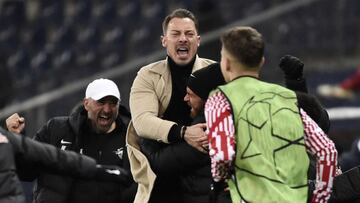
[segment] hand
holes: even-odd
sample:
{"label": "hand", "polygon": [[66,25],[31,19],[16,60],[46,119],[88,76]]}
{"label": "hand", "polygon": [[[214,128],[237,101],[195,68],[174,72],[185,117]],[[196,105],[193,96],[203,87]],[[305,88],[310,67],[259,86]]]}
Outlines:
{"label": "hand", "polygon": [[284,72],[285,76],[285,78],[292,79],[294,80],[299,79],[303,77],[303,69],[304,65],[302,61],[298,58],[290,55],[284,55],[280,60],[279,66],[282,71]]}
{"label": "hand", "polygon": [[6,126],[8,130],[8,131],[19,134],[24,130],[25,126],[25,120],[22,116],[21,118],[18,113],[15,113],[6,119]]}
{"label": "hand", "polygon": [[108,181],[120,182],[126,186],[130,185],[131,183],[131,179],[130,172],[118,166],[112,165],[96,165],[97,168],[96,177],[97,180]]}
{"label": "hand", "polygon": [[184,136],[184,140],[190,145],[201,152],[206,153],[208,152],[208,141],[206,133],[205,134],[206,124],[204,123],[199,123],[201,124],[196,124],[192,126],[187,127]]}
{"label": "hand", "polygon": [[338,176],[342,174],[342,171],[339,165],[336,169],[335,177],[336,176]]}

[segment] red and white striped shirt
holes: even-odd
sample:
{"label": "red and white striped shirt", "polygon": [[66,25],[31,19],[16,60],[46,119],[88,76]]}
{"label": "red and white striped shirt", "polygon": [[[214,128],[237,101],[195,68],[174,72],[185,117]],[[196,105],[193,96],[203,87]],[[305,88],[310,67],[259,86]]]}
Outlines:
{"label": "red and white striped shirt", "polygon": [[[211,158],[211,170],[214,181],[218,182],[229,177],[229,168],[234,164],[236,147],[234,122],[232,115],[232,110],[229,102],[221,91],[208,98],[205,107],[205,114],[207,125],[207,131],[210,149],[209,154]],[[337,152],[334,144],[326,135],[318,125],[301,109],[301,116],[304,127],[304,138],[306,149],[309,153],[315,155],[317,161],[316,164],[316,187],[313,193],[311,202],[326,202],[330,197],[337,164]]]}

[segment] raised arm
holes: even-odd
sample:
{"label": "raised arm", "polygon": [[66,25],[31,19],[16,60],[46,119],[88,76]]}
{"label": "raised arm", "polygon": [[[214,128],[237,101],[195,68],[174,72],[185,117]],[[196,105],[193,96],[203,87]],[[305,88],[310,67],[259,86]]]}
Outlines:
{"label": "raised arm", "polygon": [[296,92],[300,108],[304,109],[307,113],[322,129],[326,133],[329,131],[330,125],[329,117],[327,112],[325,109],[315,97],[307,93],[308,91],[306,81],[303,75],[304,63],[298,58],[294,56],[288,55],[284,55],[280,60],[279,67],[284,73],[285,83],[286,87]]}
{"label": "raised arm", "polygon": [[302,61],[298,58],[290,55],[284,55],[280,60],[279,66],[282,71],[284,72],[285,82],[285,86],[290,89],[294,91],[304,92],[306,93],[308,92],[307,85],[305,78],[303,76],[303,71],[304,65]]}

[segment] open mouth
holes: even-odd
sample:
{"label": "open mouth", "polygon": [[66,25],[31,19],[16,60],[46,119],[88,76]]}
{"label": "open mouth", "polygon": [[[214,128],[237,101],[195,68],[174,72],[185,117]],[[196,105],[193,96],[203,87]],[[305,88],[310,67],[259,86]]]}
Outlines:
{"label": "open mouth", "polygon": [[181,57],[185,57],[188,56],[189,50],[187,47],[179,47],[177,50],[177,54]]}
{"label": "open mouth", "polygon": [[108,125],[111,121],[112,123],[111,116],[108,116],[102,115],[100,117],[99,115],[99,120],[100,124],[104,125]]}

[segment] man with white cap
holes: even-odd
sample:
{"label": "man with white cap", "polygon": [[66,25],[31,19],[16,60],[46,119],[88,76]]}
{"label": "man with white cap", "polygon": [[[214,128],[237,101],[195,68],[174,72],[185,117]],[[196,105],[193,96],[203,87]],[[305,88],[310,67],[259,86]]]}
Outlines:
{"label": "man with white cap", "polygon": [[[57,146],[63,150],[70,150],[78,152],[94,158],[99,164],[108,165],[116,165],[129,170],[129,164],[126,150],[125,141],[126,125],[119,115],[120,93],[117,86],[113,81],[101,78],[91,82],[87,87],[83,104],[78,107],[68,117],[56,117],[49,120],[36,134],[34,139]],[[132,202],[134,196],[136,191],[136,186],[131,179],[128,184],[124,184],[117,182],[106,182],[92,181],[48,174],[35,174],[26,178],[30,180],[37,178],[37,186],[34,191],[34,202],[91,202]],[[24,129],[24,119],[16,113],[8,118],[6,122],[8,130],[19,133]]]}

